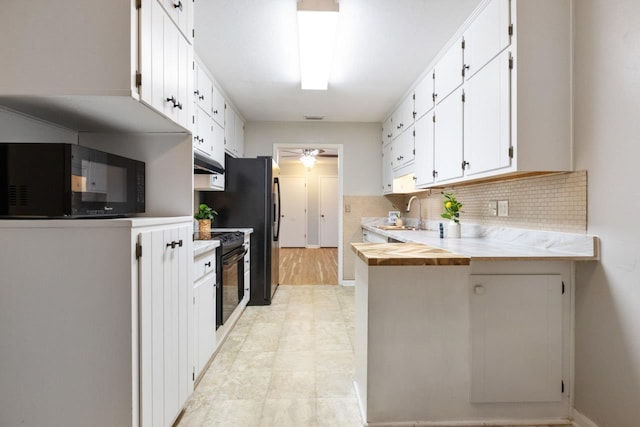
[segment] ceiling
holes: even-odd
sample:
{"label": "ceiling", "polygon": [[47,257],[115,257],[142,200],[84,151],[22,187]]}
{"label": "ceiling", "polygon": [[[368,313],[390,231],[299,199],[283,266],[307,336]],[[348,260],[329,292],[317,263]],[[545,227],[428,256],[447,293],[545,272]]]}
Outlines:
{"label": "ceiling", "polygon": [[198,0],[195,4],[195,51],[239,112],[248,121],[305,121],[304,115],[323,116],[325,121],[364,122],[382,122],[446,43],[482,0],[340,0],[339,24],[332,72],[328,91],[301,91],[300,86],[296,22],[296,0]]}

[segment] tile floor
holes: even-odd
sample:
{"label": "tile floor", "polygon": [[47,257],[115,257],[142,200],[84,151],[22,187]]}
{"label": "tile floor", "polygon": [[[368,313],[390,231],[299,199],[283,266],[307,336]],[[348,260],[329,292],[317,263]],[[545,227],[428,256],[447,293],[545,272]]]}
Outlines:
{"label": "tile floor", "polygon": [[331,285],[280,285],[271,306],[259,307],[247,307],[194,392],[177,427],[250,427],[254,426],[301,427],[359,427],[363,426],[353,386],[353,340],[354,288]]}
{"label": "tile floor", "polygon": [[363,426],[353,388],[353,343],[354,288],[331,285],[295,286],[280,285],[271,306],[259,307],[247,307],[194,392],[178,425],[182,427],[211,426],[248,427],[252,426],[305,427],[325,426],[338,427]]}

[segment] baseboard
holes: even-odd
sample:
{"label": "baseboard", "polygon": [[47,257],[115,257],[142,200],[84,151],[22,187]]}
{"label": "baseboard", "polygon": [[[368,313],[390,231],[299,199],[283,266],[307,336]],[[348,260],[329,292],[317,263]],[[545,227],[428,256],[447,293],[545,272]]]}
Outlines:
{"label": "baseboard", "polygon": [[340,285],[345,286],[355,286],[355,280],[342,280],[340,284]]}
{"label": "baseboard", "polygon": [[563,425],[570,422],[565,419],[530,419],[526,420],[508,419],[488,419],[486,420],[462,420],[440,421],[397,422],[366,423],[365,427],[474,427],[497,426],[513,427],[518,426],[524,426],[529,427],[536,426]]}
{"label": "baseboard", "polygon": [[573,418],[572,425],[576,427],[598,427],[598,425],[587,417],[575,409],[573,411]]}
{"label": "baseboard", "polygon": [[306,248],[309,249],[315,249],[320,248],[320,245],[306,245]]}

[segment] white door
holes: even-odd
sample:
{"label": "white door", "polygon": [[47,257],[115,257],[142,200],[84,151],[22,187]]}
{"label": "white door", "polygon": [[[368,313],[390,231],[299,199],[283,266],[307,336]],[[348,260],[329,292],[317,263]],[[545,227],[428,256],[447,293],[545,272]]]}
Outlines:
{"label": "white door", "polygon": [[321,176],[319,179],[319,197],[320,201],[319,206],[320,217],[319,242],[321,247],[338,247],[338,176]]}
{"label": "white door", "polygon": [[307,198],[306,177],[281,175],[280,177],[281,195],[281,217],[280,240],[280,247],[306,247],[306,212]]}

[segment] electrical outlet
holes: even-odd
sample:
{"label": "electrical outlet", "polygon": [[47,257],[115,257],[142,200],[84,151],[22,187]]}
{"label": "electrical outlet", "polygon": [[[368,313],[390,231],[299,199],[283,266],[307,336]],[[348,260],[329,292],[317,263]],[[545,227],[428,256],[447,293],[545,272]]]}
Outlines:
{"label": "electrical outlet", "polygon": [[350,204],[346,204],[344,205],[345,213],[349,213],[351,212],[351,208]]}
{"label": "electrical outlet", "polygon": [[508,216],[508,200],[497,201],[498,208],[497,211],[497,215],[500,216],[504,216],[504,217]]}
{"label": "electrical outlet", "polygon": [[487,206],[489,214],[489,215],[493,216],[497,216],[497,201],[490,201]]}

